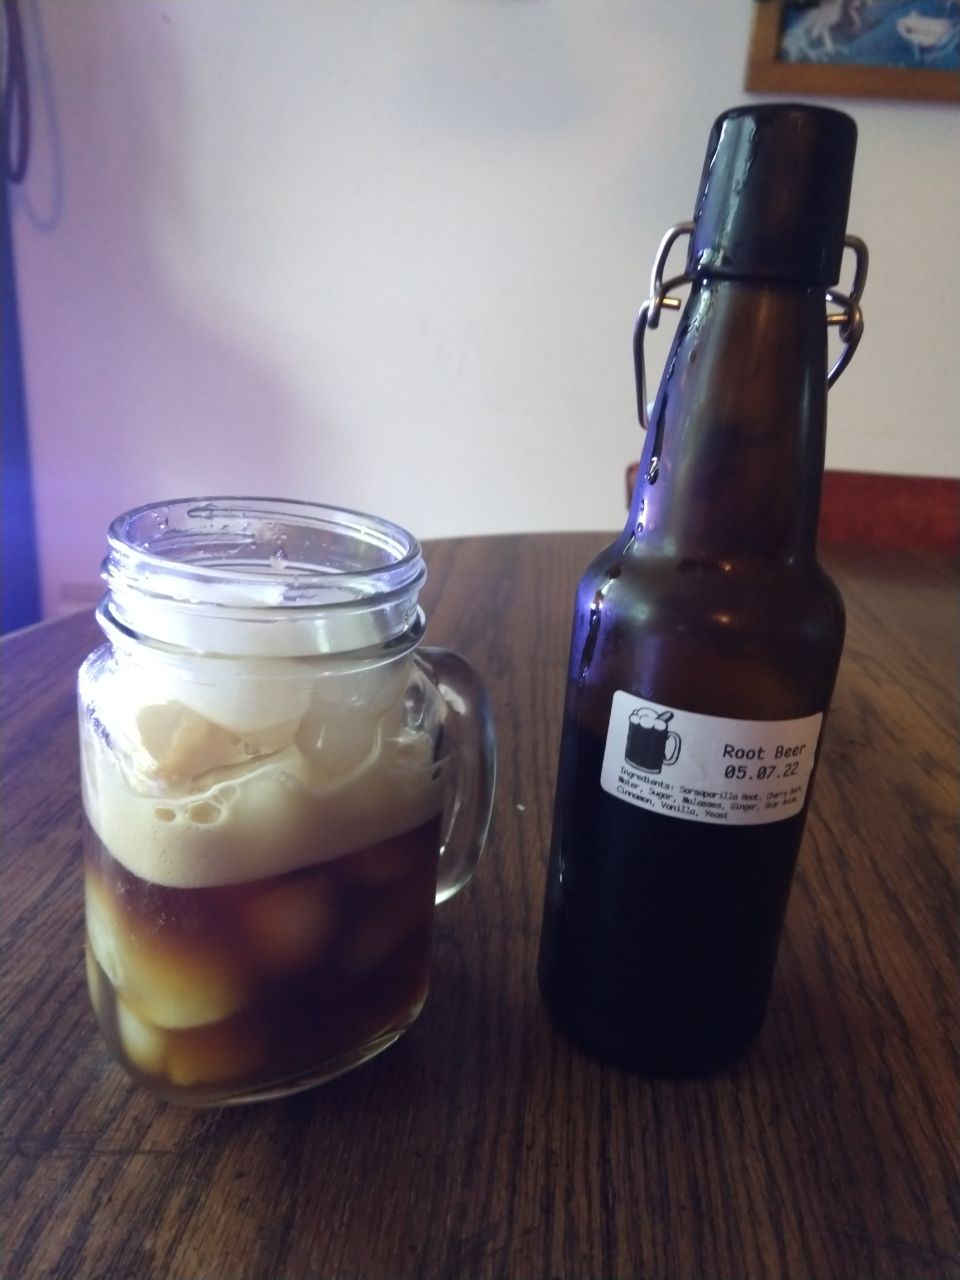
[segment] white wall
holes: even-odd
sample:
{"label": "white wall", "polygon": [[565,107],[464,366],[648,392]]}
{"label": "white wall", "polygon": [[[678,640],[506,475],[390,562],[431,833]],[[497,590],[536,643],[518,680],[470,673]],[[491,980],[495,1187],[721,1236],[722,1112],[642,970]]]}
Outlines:
{"label": "white wall", "polygon": [[[109,517],[134,503],[189,494],[255,491],[333,501],[390,515],[425,537],[471,532],[619,526],[623,516],[624,465],[637,451],[630,334],[656,245],[667,224],[690,216],[709,126],[718,112],[740,101],[751,5],[646,0],[144,0],[26,0],[35,121],[33,168],[13,208],[46,611],[57,612],[75,585],[94,581]],[[948,106],[846,101],[862,133],[850,228],[868,239],[873,254],[862,351],[831,397],[829,466],[853,469],[960,475],[960,379],[957,375],[960,114]],[[666,339],[658,335],[650,358],[662,360]]]}

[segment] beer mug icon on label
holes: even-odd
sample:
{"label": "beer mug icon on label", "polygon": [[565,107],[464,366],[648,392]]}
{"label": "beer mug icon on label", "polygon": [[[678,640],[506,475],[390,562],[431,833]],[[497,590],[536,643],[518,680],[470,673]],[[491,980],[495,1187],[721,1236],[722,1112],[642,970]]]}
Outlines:
{"label": "beer mug icon on label", "polygon": [[659,712],[653,707],[640,707],[630,714],[625,752],[625,760],[634,767],[652,773],[660,773],[664,765],[674,765],[679,758],[681,747],[681,739],[677,733],[667,728],[675,713],[669,710]]}

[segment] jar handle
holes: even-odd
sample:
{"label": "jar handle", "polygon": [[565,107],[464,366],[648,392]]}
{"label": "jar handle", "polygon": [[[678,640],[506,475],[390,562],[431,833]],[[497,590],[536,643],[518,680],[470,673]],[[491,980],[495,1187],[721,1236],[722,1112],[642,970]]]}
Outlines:
{"label": "jar handle", "polygon": [[436,902],[441,903],[459,891],[472,877],[484,845],[492,814],[496,768],[496,749],[492,715],[488,694],[478,674],[462,657],[446,649],[424,648],[416,654],[416,661],[444,699],[447,711],[444,723],[444,739],[451,756],[456,779],[455,789],[448,801],[441,847]]}

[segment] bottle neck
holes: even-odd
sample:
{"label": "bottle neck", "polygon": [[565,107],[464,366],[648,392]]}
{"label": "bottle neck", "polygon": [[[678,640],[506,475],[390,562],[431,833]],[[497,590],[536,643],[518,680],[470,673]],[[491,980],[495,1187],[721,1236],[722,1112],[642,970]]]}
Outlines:
{"label": "bottle neck", "polygon": [[627,531],[640,551],[715,564],[741,560],[790,562],[814,559],[825,448],[826,392],[826,330],[822,289],[702,277],[695,282],[678,329],[656,399],[641,460]]}

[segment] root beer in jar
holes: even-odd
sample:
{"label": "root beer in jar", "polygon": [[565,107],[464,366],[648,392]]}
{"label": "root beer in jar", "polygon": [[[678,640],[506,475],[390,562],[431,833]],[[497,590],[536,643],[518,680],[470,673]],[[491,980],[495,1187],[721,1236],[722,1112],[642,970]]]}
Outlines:
{"label": "root beer in jar", "polygon": [[129,513],[113,523],[105,574],[109,589],[98,615],[109,642],[85,662],[79,682],[85,845],[86,965],[91,1000],[107,1046],[134,1079],[170,1100],[205,1105],[256,1100],[307,1088],[364,1061],[392,1043],[414,1021],[428,994],[434,904],[457,891],[471,876],[485,837],[492,799],[494,752],[488,705],[479,679],[457,655],[419,647],[425,621],[416,600],[425,572],[418,544],[409,534],[383,520],[326,507],[259,499],[212,499],[164,504]]}
{"label": "root beer in jar", "polygon": [[[719,1069],[745,1050],[763,1022],[790,885],[810,800],[816,760],[842,648],[843,601],[816,559],[816,534],[824,457],[826,393],[858,341],[865,247],[845,232],[856,137],[854,121],[835,110],[781,105],[733,110],[718,119],[710,138],[693,220],[665,237],[635,335],[638,404],[647,435],[627,526],[587,570],[577,593],[539,963],[540,989],[558,1028],[588,1051],[623,1067],[650,1075],[691,1075]],[[691,287],[648,425],[643,376],[643,337],[682,282]],[[690,237],[685,275],[663,284],[664,258],[681,233]],[[856,280],[849,297],[835,291],[845,243],[857,253]],[[845,351],[827,377],[827,322],[839,324]]]}

